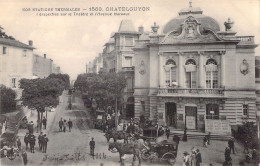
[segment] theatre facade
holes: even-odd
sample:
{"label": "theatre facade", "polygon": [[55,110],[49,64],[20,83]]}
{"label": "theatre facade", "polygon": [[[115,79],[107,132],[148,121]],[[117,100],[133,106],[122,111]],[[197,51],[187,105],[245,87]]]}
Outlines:
{"label": "theatre facade", "polygon": [[155,23],[152,27],[152,33],[143,32],[135,42],[134,53],[134,99],[135,117],[145,116],[152,120],[157,120],[160,124],[169,126],[179,129],[183,129],[186,121],[187,130],[195,130],[204,131],[207,120],[226,121],[233,127],[241,124],[245,121],[256,121],[256,97],[255,74],[255,49],[257,46],[254,42],[254,36],[237,36],[236,32],[232,31],[233,22],[229,18],[224,24],[226,29],[221,31],[219,23],[214,18],[204,15],[200,8],[194,8],[190,6],[188,9],[184,9],[179,12],[179,16],[171,20],[161,28]]}

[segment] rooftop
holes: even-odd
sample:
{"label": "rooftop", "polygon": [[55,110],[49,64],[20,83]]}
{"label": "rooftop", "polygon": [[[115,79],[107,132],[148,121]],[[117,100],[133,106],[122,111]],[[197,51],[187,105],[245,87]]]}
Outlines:
{"label": "rooftop", "polygon": [[0,44],[2,44],[16,47],[30,49],[35,49],[35,48],[29,45],[23,43],[16,40],[8,39],[4,38],[0,38]]}

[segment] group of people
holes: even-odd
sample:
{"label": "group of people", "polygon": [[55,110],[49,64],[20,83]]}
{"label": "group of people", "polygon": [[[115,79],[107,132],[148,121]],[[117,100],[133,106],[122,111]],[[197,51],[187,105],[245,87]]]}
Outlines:
{"label": "group of people", "polygon": [[69,131],[70,133],[73,125],[73,124],[71,120],[69,118],[69,121],[66,121],[64,118],[64,120],[61,118],[58,124],[59,126],[59,132],[66,132],[66,128],[68,125]]}
{"label": "group of people", "polygon": [[200,153],[199,149],[195,149],[194,146],[191,150],[191,154],[190,154],[186,151],[182,154],[184,155],[183,158],[183,166],[200,166],[200,165],[202,161],[201,153]]}
{"label": "group of people", "polygon": [[[28,148],[28,143],[30,146],[30,151],[31,153],[35,153],[34,149],[36,141],[36,138],[34,134],[32,133],[28,133],[28,131],[24,137],[24,142],[26,146],[26,151]],[[46,153],[47,148],[47,144],[49,140],[47,136],[46,135],[45,133],[44,135],[42,131],[38,137],[38,139],[39,149],[44,153]],[[19,139],[18,138],[17,143],[18,149],[21,145],[21,143]]]}

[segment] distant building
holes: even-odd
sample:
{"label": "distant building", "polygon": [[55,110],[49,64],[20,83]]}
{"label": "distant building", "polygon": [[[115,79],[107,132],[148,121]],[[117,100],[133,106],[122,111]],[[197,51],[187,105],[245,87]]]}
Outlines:
{"label": "distant building", "polygon": [[20,42],[14,39],[0,37],[0,84],[2,84],[13,89],[18,93],[18,98],[21,94],[19,87],[19,81],[23,78],[32,79],[33,73],[32,71],[33,67],[33,52],[34,48],[33,45],[33,41],[29,41],[29,45]]}
{"label": "distant building", "polygon": [[46,58],[46,54],[45,53],[43,57],[36,54],[34,54],[33,57],[33,76],[36,78],[45,78],[49,76],[53,71],[52,72],[53,60]]}

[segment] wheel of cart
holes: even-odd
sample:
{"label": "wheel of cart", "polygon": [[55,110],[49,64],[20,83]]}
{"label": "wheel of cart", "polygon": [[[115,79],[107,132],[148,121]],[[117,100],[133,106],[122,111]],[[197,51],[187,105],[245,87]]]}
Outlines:
{"label": "wheel of cart", "polygon": [[176,161],[176,157],[174,153],[170,152],[167,152],[169,153],[166,153],[162,156],[161,161],[162,162],[166,162],[170,165],[174,165],[174,164]]}

